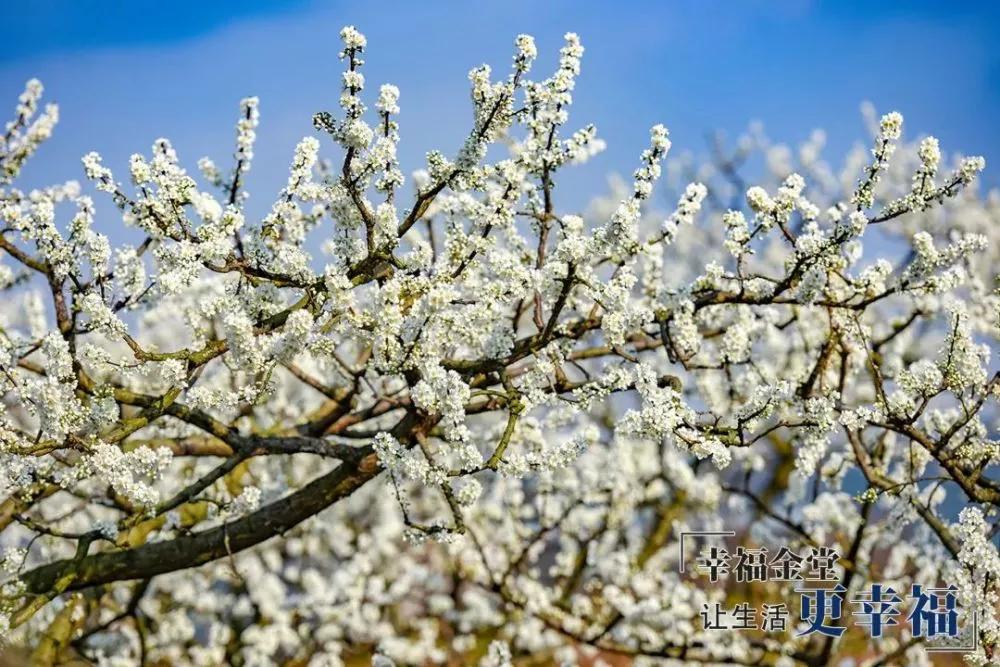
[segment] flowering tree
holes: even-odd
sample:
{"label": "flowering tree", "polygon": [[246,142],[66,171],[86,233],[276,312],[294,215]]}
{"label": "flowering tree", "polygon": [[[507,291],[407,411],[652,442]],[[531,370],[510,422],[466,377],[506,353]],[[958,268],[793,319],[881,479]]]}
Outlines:
{"label": "flowering tree", "polygon": [[[558,174],[602,149],[593,126],[568,131],[568,114],[583,47],[568,33],[555,74],[532,81],[533,40],[520,35],[510,73],[496,82],[488,65],[471,70],[473,125],[457,157],[430,152],[408,195],[396,157],[399,90],[382,85],[373,113],[363,104],[365,36],[350,26],[343,30],[341,110],[314,116],[317,133],[297,145],[286,185],[262,221],[245,219],[243,182],[252,163],[259,102],[242,100],[232,168],[200,160],[201,184],[184,170],[167,139],[131,158],[129,183],[117,179],[94,152],[83,158],[85,175],[136,238],[115,248],[95,221],[95,202],[73,182],[24,193],[14,185],[19,170],[57,124],[56,106],[39,111],[41,84],[30,81],[0,144],[0,534],[3,572],[0,629],[38,665],[80,658],[107,664],[291,665],[392,664],[685,664],[830,665],[851,654],[900,665],[930,662],[921,635],[899,625],[877,643],[852,630],[813,635],[794,622],[771,631],[714,632],[698,620],[702,609],[731,595],[680,562],[681,532],[735,530],[743,544],[836,549],[835,581],[848,595],[878,581],[901,592],[913,581],[956,584],[960,606],[978,613],[973,664],[985,664],[1000,651],[1000,557],[994,544],[1000,491],[995,430],[998,377],[988,369],[989,344],[1000,332],[995,234],[1000,202],[974,190],[983,158],[957,158],[949,171],[934,137],[905,145],[897,112],[873,122],[874,149],[854,151],[841,172],[820,159],[821,133],[793,151],[752,130],[732,151],[719,142],[707,164],[665,159],[671,144],[664,126],[654,126],[632,181],[578,215],[556,205]],[[666,187],[680,190],[674,211],[659,211],[653,191],[667,163]],[[791,591],[763,584],[745,594],[786,602]],[[743,183],[744,165],[763,156],[754,187]],[[338,149],[337,167],[317,157],[323,141]]]}

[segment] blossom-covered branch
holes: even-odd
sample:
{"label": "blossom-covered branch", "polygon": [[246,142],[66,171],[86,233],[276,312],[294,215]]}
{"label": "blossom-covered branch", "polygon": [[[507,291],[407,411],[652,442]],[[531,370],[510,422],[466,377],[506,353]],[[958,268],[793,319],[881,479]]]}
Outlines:
{"label": "blossom-covered branch", "polygon": [[[166,138],[131,159],[124,180],[90,152],[81,169],[96,196],[75,181],[23,192],[16,177],[59,119],[54,104],[40,112],[41,83],[30,81],[0,142],[0,564],[0,628],[44,665],[75,657],[111,664],[347,664],[361,656],[380,664],[509,664],[523,656],[544,656],[554,663],[624,658],[639,663],[828,664],[864,652],[851,635],[815,637],[795,630],[715,634],[697,622],[702,607],[725,596],[679,566],[683,531],[735,529],[745,541],[837,550],[842,558],[836,581],[848,593],[876,581],[902,588],[913,576],[957,582],[960,603],[978,614],[976,664],[985,664],[1000,651],[1000,560],[994,540],[1000,503],[996,402],[1000,380],[988,362],[998,331],[996,198],[976,191],[982,157],[946,158],[936,138],[904,143],[900,113],[875,117],[871,149],[856,149],[839,173],[820,157],[824,136],[817,132],[796,153],[753,129],[731,151],[719,140],[706,163],[671,157],[671,137],[663,124],[652,127],[630,182],[576,212],[559,203],[559,178],[605,146],[593,125],[571,126],[569,115],[584,48],[568,33],[553,74],[534,80],[535,41],[518,35],[510,70],[497,78],[488,64],[470,70],[472,121],[457,155],[428,152],[425,166],[406,179],[397,158],[404,94],[388,83],[366,107],[366,37],[349,26],[342,31],[340,111],[319,113],[290,157],[289,177],[265,217],[253,220],[244,207],[260,117],[257,97],[240,101],[231,166],[202,157],[193,177]],[[884,657],[908,665],[923,660],[922,638],[899,632]],[[767,166],[748,187],[745,163],[757,153]],[[115,216],[139,243],[118,243]]]}

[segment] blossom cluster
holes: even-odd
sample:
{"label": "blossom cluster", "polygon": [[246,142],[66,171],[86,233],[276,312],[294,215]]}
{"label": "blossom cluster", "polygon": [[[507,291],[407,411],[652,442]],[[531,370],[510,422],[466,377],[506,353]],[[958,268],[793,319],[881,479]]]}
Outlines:
{"label": "blossom cluster", "polygon": [[[716,635],[695,623],[700,609],[724,602],[723,592],[682,574],[678,557],[684,531],[735,528],[756,544],[775,539],[799,549],[824,545],[849,555],[844,587],[950,579],[981,621],[973,664],[986,664],[1000,652],[1000,560],[991,532],[1000,511],[996,401],[1000,392],[990,355],[1000,334],[996,195],[977,191],[983,158],[948,155],[933,136],[906,143],[901,113],[873,116],[872,148],[855,149],[839,172],[822,158],[822,132],[795,150],[752,128],[731,153],[718,145],[706,165],[673,156],[667,127],[653,125],[630,180],[612,180],[612,192],[578,211],[557,204],[557,180],[605,147],[594,126],[569,124],[584,49],[578,34],[567,33],[553,73],[533,79],[538,47],[530,35],[517,36],[508,74],[496,77],[488,64],[469,71],[472,124],[454,156],[435,151],[406,179],[398,159],[401,92],[394,84],[367,85],[368,39],[353,26],[342,31],[340,96],[289,154],[288,178],[260,220],[247,213],[245,183],[261,122],[257,97],[240,101],[230,168],[205,157],[191,173],[168,139],[159,139],[117,176],[95,151],[83,157],[79,182],[22,192],[16,185],[21,166],[54,129],[57,108],[40,109],[41,84],[30,80],[0,146],[0,628],[44,665],[80,657],[101,664],[356,664],[513,664],[527,655],[555,664],[598,664],[612,654],[647,663],[821,664],[859,654],[850,640],[820,644],[792,633]],[[910,665],[926,660],[919,642],[897,634],[887,652]],[[117,244],[98,209],[132,227],[137,242]],[[767,168],[750,186],[738,172],[755,155]]]}

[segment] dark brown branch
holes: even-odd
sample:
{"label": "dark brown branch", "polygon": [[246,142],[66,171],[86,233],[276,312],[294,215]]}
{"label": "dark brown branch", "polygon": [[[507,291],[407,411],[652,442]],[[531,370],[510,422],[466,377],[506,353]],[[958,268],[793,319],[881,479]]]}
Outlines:
{"label": "dark brown branch", "polygon": [[162,542],[149,543],[133,549],[95,554],[78,559],[72,558],[51,563],[25,573],[21,578],[28,593],[39,595],[52,591],[61,580],[70,579],[65,592],[123,580],[146,579],[162,574],[201,565],[233,553],[237,553],[285,532],[339,500],[350,495],[382,470],[376,455],[370,451],[357,465],[343,464],[297,491],[238,520],[201,532]]}

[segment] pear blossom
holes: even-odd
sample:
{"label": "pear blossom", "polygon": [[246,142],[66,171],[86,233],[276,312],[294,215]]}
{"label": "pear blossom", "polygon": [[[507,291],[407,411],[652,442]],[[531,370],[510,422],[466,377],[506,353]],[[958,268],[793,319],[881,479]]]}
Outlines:
{"label": "pear blossom", "polygon": [[[822,131],[796,147],[771,138],[757,125],[707,158],[671,154],[672,142],[692,151],[696,143],[656,123],[634,153],[631,178],[614,178],[585,205],[567,203],[558,184],[605,146],[604,136],[572,115],[585,50],[579,34],[567,33],[548,73],[532,36],[516,35],[510,59],[469,71],[470,121],[449,152],[432,149],[409,181],[401,169],[401,88],[373,80],[365,61],[382,47],[351,25],[341,31],[336,92],[287,154],[288,176],[260,217],[245,205],[258,134],[269,130],[256,96],[239,101],[234,149],[193,162],[165,138],[131,157],[119,180],[96,151],[76,165],[86,180],[28,189],[19,183],[21,168],[56,127],[58,108],[42,106],[42,85],[29,80],[0,146],[0,634],[5,643],[52,659],[100,664],[482,664],[602,664],[613,657],[641,664],[845,664],[868,658],[927,665],[924,646],[894,626],[883,644],[804,641],[790,633],[715,633],[697,625],[701,610],[727,596],[681,564],[682,534],[732,530],[745,546],[829,547],[844,556],[835,572],[852,593],[870,585],[954,582],[961,605],[978,613],[977,643],[969,664],[986,664],[1000,653],[1000,564],[994,539],[1000,498],[994,346],[1000,335],[996,194],[977,190],[983,157],[954,157],[936,137],[907,140],[900,113],[873,114],[872,145],[833,167]],[[799,599],[777,583],[742,582],[753,597],[793,607]]]}

